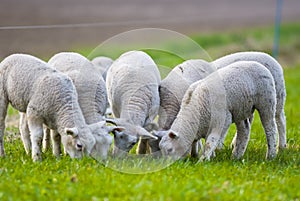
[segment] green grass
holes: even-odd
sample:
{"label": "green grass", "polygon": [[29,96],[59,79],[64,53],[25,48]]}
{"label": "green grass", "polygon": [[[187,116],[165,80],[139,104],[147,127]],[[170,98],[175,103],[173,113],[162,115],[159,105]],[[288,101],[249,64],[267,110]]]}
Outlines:
{"label": "green grass", "polygon": [[[167,167],[155,172],[143,174],[128,174],[114,170],[120,167],[138,170],[142,168],[159,169],[163,162],[150,159],[134,159],[126,161],[111,160],[105,165],[89,158],[85,158],[81,160],[72,160],[65,155],[60,159],[55,159],[49,151],[44,154],[42,163],[33,163],[30,157],[26,155],[18,133],[17,125],[6,128],[5,143],[6,157],[0,159],[0,200],[90,200],[94,201],[101,200],[222,200],[300,200],[300,106],[299,102],[300,96],[299,80],[300,76],[300,62],[294,64],[297,59],[289,62],[288,68],[284,69],[287,91],[286,110],[288,149],[279,153],[276,159],[269,161],[265,160],[266,148],[266,140],[257,113],[255,117],[251,132],[251,137],[245,155],[241,161],[231,161],[231,150],[229,145],[235,132],[234,126],[232,126],[225,141],[225,146],[223,150],[217,151],[217,157],[208,162],[199,163],[194,159],[188,158],[174,163]],[[196,40],[208,49],[223,50],[229,51],[233,44],[244,44],[244,38],[253,38],[258,43],[267,44],[266,37],[272,36],[270,28],[260,28],[242,33],[236,33],[214,34],[210,36],[195,36]],[[300,55],[299,42],[295,41],[295,34],[299,36],[299,25],[292,26],[288,25],[282,28],[288,34],[283,36],[282,52],[287,49],[285,42],[295,51],[290,53]],[[158,52],[148,52],[154,57],[159,59],[163,65],[174,65],[181,60],[179,59],[174,62],[170,54],[164,60]],[[10,108],[9,113],[10,118],[18,115]],[[291,57],[280,54],[282,60],[287,61]],[[266,46],[265,51],[269,52],[269,46]],[[206,41],[205,45],[201,41]]]}

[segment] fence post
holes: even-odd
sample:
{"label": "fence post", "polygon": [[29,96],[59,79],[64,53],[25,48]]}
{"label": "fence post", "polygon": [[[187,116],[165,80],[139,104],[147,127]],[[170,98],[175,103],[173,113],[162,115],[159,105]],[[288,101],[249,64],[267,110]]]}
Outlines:
{"label": "fence post", "polygon": [[273,49],[272,53],[274,58],[277,59],[278,57],[279,51],[279,47],[280,31],[281,16],[282,10],[283,0],[277,0],[276,7],[275,23],[274,36],[274,40]]}

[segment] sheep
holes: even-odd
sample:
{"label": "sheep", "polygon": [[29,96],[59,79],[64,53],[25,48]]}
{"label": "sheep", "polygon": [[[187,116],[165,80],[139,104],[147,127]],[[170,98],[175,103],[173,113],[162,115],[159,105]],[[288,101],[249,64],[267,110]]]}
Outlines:
{"label": "sheep", "polygon": [[[279,148],[286,148],[286,125],[284,111],[284,106],[286,94],[282,68],[279,63],[268,54],[261,52],[240,52],[222,57],[209,63],[202,62],[197,62],[197,60],[193,60],[187,61],[175,67],[164,80],[163,79],[160,85],[160,91],[161,107],[159,111],[159,118],[158,123],[160,128],[164,130],[169,129],[179,111],[181,101],[185,92],[190,84],[203,78],[215,70],[222,68],[237,61],[255,61],[265,66],[271,73],[275,82],[276,96],[277,100],[276,111],[276,122],[279,132]],[[192,156],[197,156],[197,143],[193,143]],[[220,141],[219,149],[223,146],[224,139]],[[188,66],[193,64],[190,62],[194,62],[194,69]],[[249,120],[252,122],[252,116]],[[235,138],[232,142],[234,145]],[[204,71],[208,69],[208,73]],[[161,138],[163,136],[157,136]]]}
{"label": "sheep", "polygon": [[83,56],[77,53],[71,52],[62,52],[56,54],[49,59],[48,64],[69,76],[72,80],[78,94],[78,98],[79,104],[87,124],[95,123],[104,120],[103,116],[105,113],[106,107],[108,103],[105,82],[101,75],[97,73],[97,68],[87,59]]}
{"label": "sheep", "polygon": [[[120,156],[129,151],[134,145],[138,141],[138,137],[152,139],[158,139],[150,133],[148,131],[152,130],[154,125],[155,125],[153,121],[158,112],[159,104],[159,96],[158,87],[161,79],[160,74],[156,65],[150,56],[141,51],[130,51],[125,53],[124,53],[112,64],[107,73],[106,86],[107,88],[108,98],[113,114],[115,118],[110,120],[110,122],[126,128],[123,135],[115,136],[115,142],[120,142],[119,144],[115,144],[113,153],[117,156]],[[139,143],[137,151],[140,154],[145,152],[145,141]]]}
{"label": "sheep", "polygon": [[163,154],[177,158],[183,157],[189,149],[192,143],[202,138],[206,139],[205,147],[199,160],[209,160],[218,144],[220,139],[225,135],[231,123],[235,123],[237,130],[237,136],[233,151],[233,158],[240,159],[244,153],[249,139],[250,125],[249,119],[256,108],[258,110],[267,139],[268,149],[266,156],[269,160],[276,156],[276,127],[275,120],[276,98],[275,84],[271,72],[257,62],[249,61],[240,61],[229,65],[225,68],[220,69],[201,80],[192,84],[186,92],[182,101],[181,108],[169,131],[160,131],[165,133],[159,145]]}
{"label": "sheep", "polygon": [[108,70],[111,65],[112,65],[113,61],[111,58],[103,56],[98,56],[91,60],[92,63],[99,69],[102,76],[103,76],[104,80],[106,80],[106,75]]}
{"label": "sheep", "polygon": [[[159,116],[158,121],[159,128],[163,130],[168,130],[171,126],[177,115],[180,109],[180,105],[183,97],[186,91],[191,84],[202,79],[216,70],[206,61],[199,59],[192,59],[184,62],[178,65],[168,74],[166,78],[161,81],[159,88],[160,102],[160,106],[158,116]],[[160,151],[158,146],[159,140],[153,143],[152,147],[156,152]],[[197,157],[197,142],[193,146],[192,155]],[[157,132],[156,134],[159,139],[163,136],[159,136]]]}
{"label": "sheep", "polygon": [[[92,130],[94,126],[88,127],[86,124],[77,100],[77,93],[71,79],[67,76],[57,71],[41,60],[33,56],[25,54],[13,54],[4,59],[0,65],[0,115],[0,156],[5,156],[4,146],[3,141],[5,125],[5,119],[9,102],[14,108],[22,113],[26,113],[26,122],[28,122],[28,131],[30,131],[30,137],[22,137],[22,139],[31,139],[32,158],[34,162],[42,159],[41,154],[40,147],[43,134],[43,124],[47,125],[50,129],[57,130],[62,136],[62,142],[68,154],[73,158],[78,158],[82,157],[83,153],[93,156],[95,152],[95,146],[96,141],[92,134]],[[24,145],[30,144],[30,142],[25,142]],[[24,148],[29,152],[29,147]],[[29,135],[29,132],[23,134]]]}
{"label": "sheep", "polygon": [[[234,53],[220,58],[210,63],[212,66],[218,69],[222,68],[228,65],[238,61],[255,61],[261,64],[270,71],[273,77],[275,84],[277,104],[276,105],[276,114],[275,118],[279,136],[278,141],[278,148],[283,149],[287,147],[286,138],[286,120],[285,115],[284,108],[286,97],[286,93],[285,82],[283,72],[283,70],[281,66],[274,58],[267,54],[262,52],[237,52],[239,53]],[[250,122],[252,119],[250,117]],[[235,137],[233,141],[234,144]]]}
{"label": "sheep", "polygon": [[[97,133],[93,133],[94,137],[99,140],[96,143],[98,150],[103,150],[99,152],[103,155],[101,158],[106,158],[106,154],[109,149],[111,140],[107,140],[112,137],[106,134],[109,132],[115,132],[116,130],[120,131],[124,128],[113,126],[115,127],[106,127],[104,123],[105,123],[105,118],[102,116],[105,114],[106,108],[108,104],[107,100],[107,96],[105,83],[101,75],[97,72],[98,70],[90,61],[83,56],[77,53],[71,52],[62,52],[54,55],[48,62],[49,65],[62,72],[69,76],[72,80],[75,86],[78,95],[78,99],[80,107],[82,111],[85,121],[89,125],[95,124],[99,126],[99,128],[95,127],[94,130]],[[52,133],[53,147],[53,151],[54,155],[60,155],[60,146],[59,148],[60,140],[58,134]],[[48,136],[50,132],[46,129],[44,132],[44,149],[47,149],[49,142],[47,142]],[[95,123],[103,121],[99,125]]]}

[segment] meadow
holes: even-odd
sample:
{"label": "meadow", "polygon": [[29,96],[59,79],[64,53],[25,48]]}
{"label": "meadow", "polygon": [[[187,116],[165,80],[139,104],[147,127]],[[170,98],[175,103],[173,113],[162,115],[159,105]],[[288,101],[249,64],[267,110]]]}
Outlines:
{"label": "meadow", "polygon": [[[0,159],[0,200],[90,200],[94,201],[107,200],[207,200],[300,200],[300,106],[299,102],[300,96],[299,80],[300,76],[300,43],[299,39],[300,31],[300,23],[282,25],[281,33],[279,61],[284,67],[287,92],[287,97],[285,109],[287,122],[287,132],[288,148],[278,153],[276,158],[269,161],[264,158],[267,149],[265,136],[257,113],[255,116],[251,131],[251,137],[245,154],[242,160],[236,161],[231,160],[231,152],[230,143],[235,132],[234,126],[231,127],[225,141],[224,149],[217,151],[217,156],[210,161],[199,162],[195,159],[189,158],[175,162],[157,171],[145,173],[131,174],[115,170],[112,165],[126,166],[137,169],[141,166],[150,168],[154,168],[158,166],[157,160],[151,160],[135,159],[129,164],[124,161],[114,161],[115,164],[101,163],[90,158],[84,158],[80,160],[73,160],[66,156],[56,159],[52,154],[50,150],[43,154],[43,161],[38,163],[32,162],[31,157],[26,154],[22,144],[17,126],[18,113],[10,108],[9,112],[9,122],[5,132],[5,143],[6,157]],[[256,50],[271,53],[273,41],[273,29],[269,27],[261,27],[253,29],[222,33],[216,33],[204,35],[199,34],[191,36],[198,43],[214,58],[232,52],[250,50]],[[171,55],[164,55],[164,61],[156,51],[151,56],[167,66],[174,66],[180,60],[173,60]],[[77,51],[87,56],[90,50],[89,48],[82,48]]]}

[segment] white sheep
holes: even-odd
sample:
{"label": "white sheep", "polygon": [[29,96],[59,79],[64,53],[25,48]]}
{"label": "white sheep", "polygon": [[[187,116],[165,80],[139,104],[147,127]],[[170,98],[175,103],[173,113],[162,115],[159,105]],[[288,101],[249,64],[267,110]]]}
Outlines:
{"label": "white sheep", "polygon": [[[180,104],[184,94],[190,84],[203,78],[216,69],[219,69],[238,61],[255,61],[265,66],[271,73],[275,82],[276,96],[277,100],[276,111],[276,122],[279,132],[279,148],[283,148],[286,147],[286,125],[284,111],[284,106],[286,94],[282,68],[279,63],[268,54],[261,52],[239,52],[222,57],[210,63],[200,60],[193,60],[187,61],[175,67],[164,80],[163,79],[160,85],[160,97],[161,101],[160,103],[161,107],[159,111],[159,118],[158,122],[160,127],[165,130],[169,129],[177,115],[180,108]],[[192,156],[197,156],[197,143],[193,143]],[[219,147],[222,147],[224,139],[222,139]],[[252,122],[252,116],[249,121]],[[234,139],[232,143],[234,145]]]}
{"label": "white sheep", "polygon": [[96,123],[104,119],[103,116],[105,113],[106,107],[108,103],[107,99],[107,95],[105,82],[101,75],[97,73],[97,69],[88,59],[81,55],[77,53],[71,52],[62,52],[56,54],[49,59],[48,64],[67,75],[72,79],[78,95],[78,101],[86,122],[88,124]]}
{"label": "white sheep", "polygon": [[108,70],[111,65],[112,65],[113,61],[111,58],[103,56],[98,56],[91,60],[92,63],[99,69],[102,76],[103,76],[104,80],[106,80],[106,75]]}
{"label": "white sheep", "polygon": [[[279,136],[278,141],[278,148],[281,149],[286,148],[287,145],[286,140],[286,120],[285,115],[284,108],[286,97],[286,91],[283,70],[281,66],[274,58],[267,54],[262,52],[237,52],[239,53],[234,53],[220,58],[210,63],[212,66],[218,69],[225,67],[228,65],[238,61],[255,61],[261,64],[270,71],[273,77],[275,83],[276,95],[277,104],[276,105],[276,115],[275,117]],[[252,121],[252,118],[249,120]],[[234,144],[234,139],[233,142]]]}
{"label": "white sheep", "polygon": [[163,154],[173,156],[176,158],[181,157],[189,150],[193,142],[202,138],[206,139],[204,150],[202,154],[201,159],[209,160],[220,140],[226,133],[231,123],[235,123],[237,128],[237,136],[233,151],[233,157],[237,159],[241,158],[244,153],[249,139],[250,125],[249,118],[253,115],[254,109],[258,110],[266,135],[268,147],[267,158],[270,159],[276,157],[276,127],[275,120],[276,94],[274,80],[269,70],[257,62],[242,61],[236,62],[211,74],[204,79],[192,84],[186,92],[182,102],[180,110],[170,129],[162,139],[160,145]]}
{"label": "white sheep", "polygon": [[[152,138],[156,139],[157,138],[148,132],[148,131],[152,129],[153,121],[158,112],[159,104],[159,95],[158,88],[160,81],[160,74],[156,65],[150,56],[141,51],[131,51],[123,54],[112,64],[107,73],[106,86],[107,87],[108,99],[114,115],[115,119],[111,120],[111,122],[126,128],[123,135],[115,136],[115,142],[121,142],[118,144],[115,143],[114,152],[117,155],[128,152],[134,145],[138,141],[138,137],[145,138]],[[139,144],[138,153],[144,153],[145,151],[144,142]]]}
{"label": "white sheep", "polygon": [[[78,103],[76,90],[70,78],[52,68],[46,63],[32,56],[23,54],[14,54],[4,59],[0,65],[0,80],[2,80],[0,88],[0,129],[0,155],[3,156],[5,155],[3,143],[3,138],[5,126],[5,119],[9,102],[15,109],[26,114],[26,119],[28,122],[28,131],[30,131],[30,137],[22,137],[22,139],[31,139],[32,157],[34,161],[41,160],[41,153],[40,148],[43,135],[43,123],[50,128],[58,131],[62,136],[62,142],[67,152],[72,158],[77,157],[81,157],[83,152],[91,156],[95,151],[95,146],[96,141],[92,134],[92,127],[87,126]],[[27,152],[31,148],[25,147]],[[30,144],[30,142],[25,142],[24,145]],[[28,135],[29,133],[24,133]]]}
{"label": "white sheep", "polygon": [[[71,52],[62,52],[54,55],[48,62],[49,65],[62,72],[69,76],[72,80],[75,86],[78,96],[78,101],[84,117],[85,121],[88,125],[94,124],[101,121],[105,121],[104,115],[108,104],[107,97],[105,82],[101,75],[98,71],[97,67],[93,65],[90,61],[83,56],[77,53]],[[120,132],[123,128],[112,126],[106,127],[104,123],[102,122],[99,128],[93,129],[99,133],[92,133],[97,138],[111,138],[107,133],[111,131],[114,132],[117,130]],[[106,139],[100,139],[96,143],[99,151],[102,149],[101,153],[107,153],[111,144],[103,144],[110,141]],[[53,136],[53,145],[61,143],[58,137]],[[47,139],[47,135],[43,137]],[[53,149],[54,152],[58,149]],[[55,142],[54,138],[58,141]],[[44,133],[47,134],[48,132]]]}
{"label": "white sheep", "polygon": [[180,109],[180,105],[183,97],[186,91],[191,84],[204,78],[208,75],[215,71],[210,65],[209,63],[203,60],[199,59],[191,59],[193,60],[188,60],[178,65],[172,69],[172,71],[168,74],[166,78],[162,80],[159,87],[160,101],[159,117],[158,121],[159,127],[165,130],[169,129],[177,115]]}
{"label": "white sheep", "polygon": [[[191,84],[204,78],[216,70],[207,62],[203,60],[199,59],[192,59],[184,62],[174,67],[172,71],[168,74],[166,78],[162,80],[159,87],[160,101],[160,106],[158,116],[159,116],[158,121],[159,128],[163,130],[168,130],[171,126],[177,115],[180,109],[180,105],[184,95],[186,91]],[[193,146],[192,155],[195,156],[198,154],[197,149],[198,149],[196,142]],[[159,141],[158,139],[156,146],[152,144],[152,149],[159,151],[158,145]],[[160,138],[163,136],[156,136]]]}

